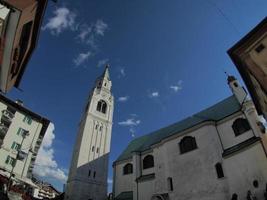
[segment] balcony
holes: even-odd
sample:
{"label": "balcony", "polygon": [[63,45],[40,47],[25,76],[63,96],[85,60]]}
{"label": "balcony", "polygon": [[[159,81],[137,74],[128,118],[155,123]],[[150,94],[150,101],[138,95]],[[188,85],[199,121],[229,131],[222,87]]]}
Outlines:
{"label": "balcony", "polygon": [[3,124],[0,124],[0,137],[2,140],[5,136],[8,130],[8,127]]}
{"label": "balcony", "polygon": [[12,120],[14,116],[14,114],[7,110],[3,110],[2,113],[2,120],[6,121],[7,122],[11,123]]}

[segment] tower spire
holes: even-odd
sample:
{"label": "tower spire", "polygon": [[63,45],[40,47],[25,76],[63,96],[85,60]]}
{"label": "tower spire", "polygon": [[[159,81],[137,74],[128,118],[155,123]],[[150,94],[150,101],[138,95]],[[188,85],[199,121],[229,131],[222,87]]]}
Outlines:
{"label": "tower spire", "polygon": [[110,80],[109,71],[109,67],[110,67],[108,63],[105,67],[104,74],[103,72],[102,78],[108,78],[106,79]]}

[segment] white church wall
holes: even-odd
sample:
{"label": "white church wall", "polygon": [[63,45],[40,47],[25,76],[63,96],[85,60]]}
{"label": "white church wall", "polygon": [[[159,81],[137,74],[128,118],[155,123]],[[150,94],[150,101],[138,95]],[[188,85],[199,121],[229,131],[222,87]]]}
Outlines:
{"label": "white church wall", "polygon": [[[228,181],[229,185],[230,194],[237,193],[240,199],[245,199],[247,194],[248,190],[259,192],[258,199],[263,199],[263,193],[265,189],[267,181],[267,164],[266,155],[260,142],[259,142],[235,154],[224,159],[224,163],[225,175]],[[259,189],[255,189],[253,186],[253,181],[258,179],[259,185]]]}
{"label": "white church wall", "polygon": [[[154,187],[156,192],[161,193],[166,193],[168,192],[167,185],[167,178],[170,177],[170,172],[168,162],[168,160],[171,155],[168,155],[168,147],[170,147],[170,144],[169,146],[167,142],[166,144],[159,146],[158,146],[153,149],[154,155],[155,165],[154,169],[156,176]],[[169,156],[166,156],[167,155]]]}
{"label": "white church wall", "polygon": [[[122,192],[133,191],[133,185],[135,181],[134,174],[135,173],[124,175],[123,172],[123,168],[126,164],[130,163],[132,164],[134,163],[130,160],[126,160],[126,161],[121,162],[115,166],[115,171],[116,169],[115,176],[116,176],[115,179],[116,179],[115,184],[115,196],[119,195]],[[134,171],[134,168],[133,169]]]}
{"label": "white church wall", "polygon": [[[195,137],[197,145],[197,149],[183,154],[180,153],[178,144],[184,136],[172,140],[165,143],[164,145],[166,149],[164,157],[167,158],[167,162],[161,164],[166,166],[161,169],[168,169],[169,172],[165,174],[165,177],[158,177],[156,174],[156,179],[162,179],[166,180],[170,176],[173,180],[173,192],[170,192],[171,199],[186,199],[190,200],[199,199],[207,200],[208,199],[224,200],[229,197],[227,191],[227,180],[223,179],[218,179],[215,168],[215,163],[223,161],[221,156],[222,150],[215,127],[211,125],[207,125],[185,135],[188,135]],[[159,158],[160,160],[165,158]]]}
{"label": "white church wall", "polygon": [[245,116],[241,113],[237,114],[233,117],[229,118],[226,122],[225,120],[217,125],[218,130],[220,134],[221,139],[224,149],[226,149],[233,146],[238,144],[254,136],[254,134],[252,130],[247,131],[238,136],[235,136],[232,126],[234,121],[239,118],[245,118]]}
{"label": "white church wall", "polygon": [[154,182],[156,181],[152,180],[148,180],[140,182],[139,181],[137,188],[138,186],[138,200],[150,200],[154,193],[155,193],[154,188]]}

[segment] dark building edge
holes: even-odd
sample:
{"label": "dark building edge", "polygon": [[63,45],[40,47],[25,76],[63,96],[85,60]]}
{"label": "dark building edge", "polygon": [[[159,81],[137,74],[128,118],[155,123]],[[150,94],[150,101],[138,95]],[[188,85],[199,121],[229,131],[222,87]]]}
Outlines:
{"label": "dark building edge", "polygon": [[31,57],[34,49],[35,49],[39,37],[40,31],[40,29],[45,12],[47,5],[48,0],[36,0],[38,4],[38,8],[37,8],[34,22],[34,26],[32,32],[32,41],[30,45],[30,47],[26,56],[21,66],[21,68],[14,85],[17,88],[19,88],[19,83],[20,85],[21,80],[26,68],[27,64],[28,64]]}
{"label": "dark building edge", "polygon": [[255,35],[260,35],[266,31],[267,29],[267,17],[265,17],[262,21],[247,34],[232,47],[227,51],[228,54],[232,60],[232,61],[238,70],[248,89],[251,95],[253,101],[257,110],[258,114],[262,115],[263,113],[261,106],[257,98],[257,94],[249,75],[247,71],[243,69],[244,67],[241,60],[239,59],[238,55],[237,55],[234,53],[242,48],[242,47],[251,43],[255,41],[254,40]]}

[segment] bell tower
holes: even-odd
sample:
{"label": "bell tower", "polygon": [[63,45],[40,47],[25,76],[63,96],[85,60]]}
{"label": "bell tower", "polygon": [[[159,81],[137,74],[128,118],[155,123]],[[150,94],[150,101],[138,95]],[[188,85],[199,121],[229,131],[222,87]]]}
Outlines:
{"label": "bell tower", "polygon": [[114,103],[114,99],[111,93],[111,89],[112,83],[109,74],[109,68],[107,65],[103,74],[96,80],[95,85],[90,94],[81,119],[75,145],[73,152],[72,160],[67,183],[65,196],[65,200],[76,200],[80,199],[91,200],[106,200],[107,196],[108,159],[110,150],[111,135]]}

